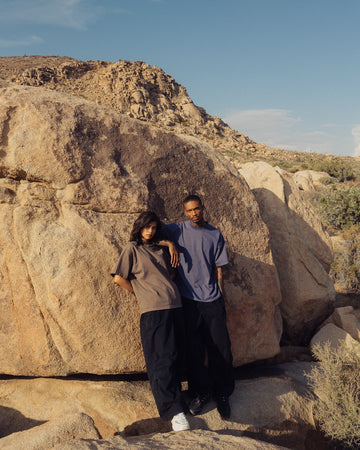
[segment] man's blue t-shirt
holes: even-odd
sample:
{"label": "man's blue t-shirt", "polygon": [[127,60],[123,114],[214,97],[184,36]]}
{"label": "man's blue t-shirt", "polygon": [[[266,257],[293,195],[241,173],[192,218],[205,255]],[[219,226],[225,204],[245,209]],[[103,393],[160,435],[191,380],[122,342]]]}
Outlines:
{"label": "man's blue t-shirt", "polygon": [[215,268],[228,264],[228,258],[226,249],[224,239],[220,231],[208,224],[203,227],[198,228],[191,225],[190,221],[183,221],[164,226],[162,229],[164,236],[175,243],[178,247],[180,254],[180,264],[175,281],[182,296],[193,300],[210,302],[218,299],[221,295],[215,275]]}

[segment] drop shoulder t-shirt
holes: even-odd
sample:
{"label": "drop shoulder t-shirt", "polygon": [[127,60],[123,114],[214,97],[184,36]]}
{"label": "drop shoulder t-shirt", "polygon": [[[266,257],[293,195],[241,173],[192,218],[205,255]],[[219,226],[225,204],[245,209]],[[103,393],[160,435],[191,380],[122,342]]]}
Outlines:
{"label": "drop shoulder t-shirt", "polygon": [[220,267],[225,265],[229,262],[224,239],[220,231],[216,228],[208,224],[203,227],[195,227],[191,225],[190,221],[183,221],[167,225],[162,228],[163,235],[177,245],[180,253],[180,264],[177,275],[175,280],[181,295],[189,299],[211,302],[219,298],[221,294],[214,271],[216,267]]}
{"label": "drop shoulder t-shirt", "polygon": [[176,285],[170,278],[171,267],[169,259],[164,248],[154,244],[146,245],[138,245],[134,242],[130,242],[124,248],[121,254],[118,262],[111,273],[113,276],[118,275],[130,281],[137,299],[141,313],[152,311],[169,309],[181,307],[181,298]]}

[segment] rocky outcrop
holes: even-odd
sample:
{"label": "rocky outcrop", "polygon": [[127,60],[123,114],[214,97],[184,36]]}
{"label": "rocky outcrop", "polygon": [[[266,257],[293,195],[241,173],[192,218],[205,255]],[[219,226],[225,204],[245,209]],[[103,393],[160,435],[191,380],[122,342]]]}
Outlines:
{"label": "rocky outcrop", "polygon": [[240,448],[243,450],[286,450],[285,447],[275,445],[265,442],[241,436],[235,436],[202,430],[196,430],[191,432],[186,432],[166,434],[161,434],[157,433],[152,435],[141,437],[136,437],[125,439],[119,436],[104,440],[78,441],[65,443],[60,447],[53,447],[57,450],[96,450],[107,449],[116,450],[129,449],[133,450],[142,449],[146,450],[150,449],[175,450],[182,449],[184,450],[190,448],[196,450],[206,449],[219,450],[237,450]]}
{"label": "rocky outcrop", "polygon": [[332,251],[331,242],[316,212],[300,191],[288,173],[278,168],[274,168],[264,162],[246,163],[241,167],[240,172],[245,178],[253,192],[259,205],[262,217],[269,229],[271,237],[271,246],[280,281],[282,297],[281,310],[284,321],[284,341],[297,344],[308,343],[314,331],[330,312],[335,298],[335,293],[332,280],[328,275],[332,259]]}
{"label": "rocky outcrop", "polygon": [[149,122],[156,126],[169,131],[196,137],[215,148],[232,161],[247,161],[251,158],[284,159],[302,158],[303,153],[271,148],[264,144],[257,143],[241,132],[231,129],[221,118],[208,115],[203,108],[196,106],[188,95],[185,87],[177,83],[173,78],[158,67],[149,65],[141,61],[134,62],[121,60],[117,62],[93,61],[81,61],[65,57],[25,56],[27,57],[0,57],[0,76],[12,82],[28,86],[41,86],[87,99],[137,119]]}
{"label": "rocky outcrop", "polygon": [[324,186],[323,180],[332,180],[329,174],[325,172],[322,172],[310,170],[301,170],[303,171],[298,171],[292,175],[293,179],[300,190],[308,192],[314,192],[317,186]]}
{"label": "rocky outcrop", "polygon": [[[155,125],[170,131],[196,137],[217,149],[236,165],[250,160],[264,160],[273,163],[283,163],[292,170],[315,166],[320,161],[341,161],[346,165],[359,166],[360,158],[342,157],[327,154],[306,153],[299,151],[291,151],[270,147],[262,143],[257,143],[242,133],[232,129],[218,117],[211,116],[202,108],[195,105],[186,93],[186,89],[177,83],[173,78],[157,67],[148,65],[141,61],[134,62],[121,60],[117,62],[91,61],[80,61],[68,57],[28,55],[21,57],[0,57],[0,77],[14,83],[32,86],[42,86],[88,99],[144,121],[149,121]],[[307,180],[300,180],[305,186],[309,184]]]}
{"label": "rocky outcrop", "polygon": [[328,323],[323,327],[315,334],[311,340],[310,344],[311,350],[316,346],[320,346],[329,345],[331,349],[337,350],[341,345],[344,345],[354,349],[358,353],[360,358],[360,346],[359,342],[352,337],[348,332],[332,323]]}
{"label": "rocky outcrop", "polygon": [[208,115],[204,109],[196,106],[188,95],[186,89],[175,81],[172,77],[156,66],[151,66],[141,61],[132,62],[121,60],[115,63],[100,61],[86,61],[68,60],[55,64],[54,60],[45,61],[39,60],[35,66],[29,66],[28,60],[24,61],[24,70],[12,72],[3,70],[0,58],[0,71],[9,81],[28,86],[40,86],[78,96],[112,108],[117,111],[130,117],[149,122],[173,132],[183,133],[187,135],[194,135],[216,147],[225,149],[230,146],[239,150],[256,151],[256,143],[252,141],[245,135],[233,130],[219,118]]}
{"label": "rocky outcrop", "polygon": [[0,90],[0,249],[1,304],[0,331],[0,372],[14,375],[63,375],[79,372],[98,373],[127,373],[144,371],[138,326],[139,314],[134,296],[124,292],[113,284],[109,273],[122,248],[128,240],[131,225],[140,211],[152,209],[167,221],[182,219],[182,199],[187,193],[196,191],[204,197],[209,221],[221,229],[227,242],[231,261],[225,275],[228,315],[235,365],[275,355],[279,350],[281,320],[278,309],[280,293],[277,275],[270,250],[268,230],[262,220],[253,195],[245,182],[220,154],[194,138],[177,136],[76,97],[39,88],[13,86]]}
{"label": "rocky outcrop", "polygon": [[323,325],[331,323],[342,329],[351,335],[352,338],[360,342],[360,322],[358,317],[360,312],[360,310],[356,310],[351,306],[345,306],[336,308],[330,317],[325,321]]}
{"label": "rocky outcrop", "polygon": [[67,442],[76,440],[77,443],[82,439],[101,439],[95,427],[92,418],[86,415],[81,413],[79,414],[71,414],[64,416],[60,416],[55,419],[43,424],[27,430],[14,433],[5,437],[0,440],[1,450],[25,449],[30,450],[47,450],[58,446],[62,446]]}
{"label": "rocky outcrop", "polygon": [[351,306],[337,307],[332,314],[320,325],[319,329],[310,342],[312,349],[314,345],[324,345],[328,343],[331,348],[335,349],[340,346],[342,341],[344,341],[346,345],[351,346],[360,354],[360,309],[355,309]]}
{"label": "rocky outcrop", "polygon": [[[191,431],[187,433],[171,433],[171,422],[164,422],[159,419],[155,404],[148,381],[125,382],[121,381],[91,381],[68,379],[28,379],[18,380],[12,379],[0,381],[0,437],[0,448],[7,442],[15,443],[27,436],[34,442],[43,442],[48,437],[48,448],[52,448],[49,443],[61,442],[62,448],[82,448],[81,437],[94,445],[90,448],[124,448],[126,444],[153,449],[152,441],[162,448],[183,448],[176,439],[189,440],[196,449],[207,442],[207,448],[219,448],[223,442],[221,436],[229,435],[229,442],[247,443],[260,446],[248,448],[267,448],[264,441],[291,448],[306,449],[305,443],[315,429],[312,411],[315,398],[308,388],[304,375],[311,368],[310,364],[300,363],[279,366],[277,370],[278,375],[236,381],[235,391],[230,399],[232,410],[232,415],[229,421],[222,421],[214,402],[208,403],[203,414],[195,417],[188,415]],[[78,440],[73,441],[75,429],[79,430]],[[254,438],[235,441],[235,437]],[[201,436],[208,436],[204,442]],[[13,420],[16,413],[17,421]],[[100,437],[93,434],[99,433]]]}

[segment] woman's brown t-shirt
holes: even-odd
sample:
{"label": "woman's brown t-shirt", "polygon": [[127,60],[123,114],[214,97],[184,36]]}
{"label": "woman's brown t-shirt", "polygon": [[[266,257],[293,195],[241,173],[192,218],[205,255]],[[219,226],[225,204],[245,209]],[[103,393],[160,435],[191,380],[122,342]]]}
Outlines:
{"label": "woman's brown t-shirt", "polygon": [[138,245],[134,242],[130,242],[124,247],[119,260],[112,273],[113,276],[118,275],[130,281],[137,299],[141,313],[152,311],[176,308],[181,307],[181,297],[175,284],[170,277],[171,268],[168,256],[163,247],[152,244]]}

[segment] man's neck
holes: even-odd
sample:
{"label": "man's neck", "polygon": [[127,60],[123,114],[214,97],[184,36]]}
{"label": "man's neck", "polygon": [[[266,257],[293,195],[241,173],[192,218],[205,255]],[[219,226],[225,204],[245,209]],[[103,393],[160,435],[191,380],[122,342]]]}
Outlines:
{"label": "man's neck", "polygon": [[192,227],[197,228],[204,228],[207,224],[207,222],[205,221],[203,221],[199,223],[194,223],[189,220],[190,223]]}

